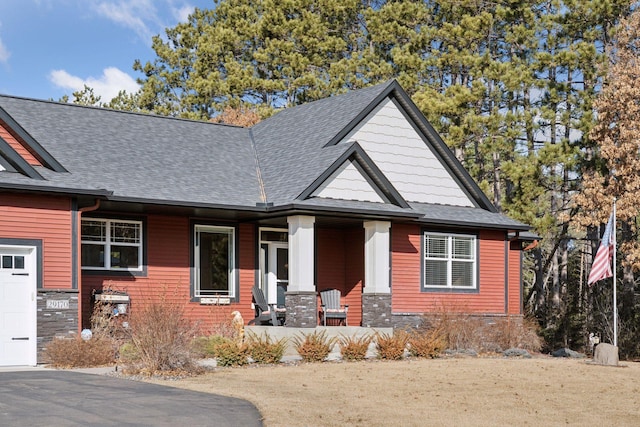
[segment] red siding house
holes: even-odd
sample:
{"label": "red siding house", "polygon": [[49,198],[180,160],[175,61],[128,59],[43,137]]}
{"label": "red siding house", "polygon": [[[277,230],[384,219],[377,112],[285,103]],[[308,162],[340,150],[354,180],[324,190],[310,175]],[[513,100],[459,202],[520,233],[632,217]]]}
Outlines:
{"label": "red siding house", "polygon": [[34,364],[45,345],[54,337],[71,335],[88,326],[95,297],[108,288],[127,295],[129,310],[157,296],[186,305],[187,314],[206,327],[227,318],[232,311],[238,311],[247,323],[255,317],[251,288],[260,287],[269,303],[286,307],[285,327],[315,328],[319,323],[320,290],[339,289],[344,303],[349,304],[348,324],[369,327],[398,327],[417,323],[424,313],[451,310],[490,316],[521,315],[521,234],[529,227],[499,214],[400,86],[394,81],[284,110],[250,129],[0,95],[0,365]]}

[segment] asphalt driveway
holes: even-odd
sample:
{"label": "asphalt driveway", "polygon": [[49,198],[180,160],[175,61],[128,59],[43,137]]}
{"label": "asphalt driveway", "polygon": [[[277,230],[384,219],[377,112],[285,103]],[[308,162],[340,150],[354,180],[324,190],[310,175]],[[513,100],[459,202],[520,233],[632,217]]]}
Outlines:
{"label": "asphalt driveway", "polygon": [[244,400],[216,395],[183,390],[171,387],[105,376],[70,371],[40,370],[36,369],[16,372],[0,372],[0,426],[175,426],[262,426],[261,415],[254,405]]}

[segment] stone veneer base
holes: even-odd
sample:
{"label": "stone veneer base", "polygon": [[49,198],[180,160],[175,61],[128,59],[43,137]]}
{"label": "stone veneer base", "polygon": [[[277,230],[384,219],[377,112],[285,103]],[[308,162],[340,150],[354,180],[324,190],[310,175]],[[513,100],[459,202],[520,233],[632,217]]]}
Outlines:
{"label": "stone veneer base", "polygon": [[38,289],[37,294],[37,363],[48,363],[45,352],[47,344],[56,337],[72,337],[76,335],[78,330],[78,291],[74,289]]}
{"label": "stone veneer base", "polygon": [[362,326],[367,327],[392,327],[391,293],[362,293]]}
{"label": "stone veneer base", "polygon": [[[438,313],[392,313],[392,325],[394,329],[420,328],[423,324],[426,318],[438,318]],[[490,326],[498,321],[505,319],[509,319],[516,324],[522,325],[523,319],[523,315],[505,314],[460,314],[467,318],[476,319],[484,321],[486,325]]]}
{"label": "stone veneer base", "polygon": [[314,328],[318,325],[317,315],[318,311],[317,306],[317,293],[312,291],[310,292],[285,292],[285,306],[287,311],[285,323],[285,326],[289,327],[304,328]]}

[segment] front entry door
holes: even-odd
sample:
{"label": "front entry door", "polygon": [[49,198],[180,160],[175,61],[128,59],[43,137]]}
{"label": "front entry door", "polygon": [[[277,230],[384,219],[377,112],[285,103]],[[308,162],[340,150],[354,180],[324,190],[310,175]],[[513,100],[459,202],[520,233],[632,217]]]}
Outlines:
{"label": "front entry door", "polygon": [[37,310],[36,301],[36,249],[32,247],[0,247],[0,366],[36,365],[36,314]]}
{"label": "front entry door", "polygon": [[269,304],[277,304],[278,307],[285,307],[284,294],[286,291],[288,283],[288,244],[285,242],[263,242],[261,245],[260,256],[261,286],[264,293]]}
{"label": "front entry door", "polygon": [[278,307],[284,307],[285,303],[285,294],[288,284],[288,245],[285,243],[274,243],[267,244],[269,248],[267,282],[268,284],[268,302],[277,304]]}

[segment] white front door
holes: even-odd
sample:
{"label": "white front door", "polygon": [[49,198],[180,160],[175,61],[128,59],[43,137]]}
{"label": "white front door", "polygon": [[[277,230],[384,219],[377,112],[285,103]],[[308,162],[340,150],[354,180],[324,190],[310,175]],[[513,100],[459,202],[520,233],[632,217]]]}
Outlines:
{"label": "white front door", "polygon": [[268,302],[271,304],[277,304],[284,307],[284,292],[286,291],[288,283],[288,244],[279,242],[270,242],[268,246],[269,255],[268,256],[267,282],[268,286]]}
{"label": "white front door", "polygon": [[36,266],[36,248],[32,247],[8,246],[0,246],[0,366],[35,365],[37,361],[36,348],[36,315],[37,311],[36,298],[36,285],[37,281]]}

